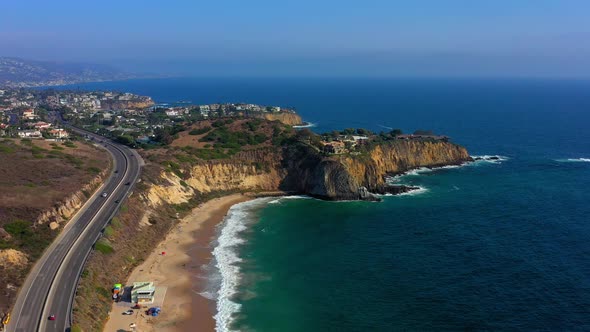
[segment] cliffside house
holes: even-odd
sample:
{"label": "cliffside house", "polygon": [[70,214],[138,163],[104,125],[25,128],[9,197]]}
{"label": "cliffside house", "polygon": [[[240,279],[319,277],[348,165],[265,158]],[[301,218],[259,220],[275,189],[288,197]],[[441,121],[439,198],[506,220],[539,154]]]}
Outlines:
{"label": "cliffside house", "polygon": [[134,282],[131,293],[131,297],[132,303],[141,304],[145,304],[154,303],[155,289],[153,282]]}
{"label": "cliffside house", "polygon": [[69,136],[69,134],[65,129],[61,128],[57,128],[55,129],[51,129],[49,132],[50,135],[56,138],[68,138]]}
{"label": "cliffside house", "polygon": [[22,116],[23,119],[30,120],[35,119],[37,117],[33,109],[26,109],[28,110],[24,110]]}
{"label": "cliffside house", "polygon": [[333,154],[341,154],[347,152],[345,145],[345,143],[340,141],[334,141],[330,142],[323,142],[323,151],[324,153]]}
{"label": "cliffside house", "polygon": [[32,126],[36,129],[43,130],[43,129],[47,129],[51,127],[51,124],[44,122],[41,121],[37,122]]}
{"label": "cliffside house", "polygon": [[38,130],[19,130],[18,132],[18,136],[21,138],[38,138],[42,137],[42,135],[40,131]]}

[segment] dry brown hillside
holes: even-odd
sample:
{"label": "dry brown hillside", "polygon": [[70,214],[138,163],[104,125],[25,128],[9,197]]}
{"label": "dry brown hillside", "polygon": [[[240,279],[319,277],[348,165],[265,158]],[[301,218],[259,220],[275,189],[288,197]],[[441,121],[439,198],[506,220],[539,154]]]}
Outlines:
{"label": "dry brown hillside", "polygon": [[24,279],[32,263],[39,257],[43,250],[57,234],[67,219],[85,200],[93,188],[93,182],[97,182],[101,173],[109,167],[110,159],[106,151],[99,149],[84,142],[53,142],[41,140],[1,139],[0,144],[0,263],[0,313],[5,312],[15,299],[16,291]]}

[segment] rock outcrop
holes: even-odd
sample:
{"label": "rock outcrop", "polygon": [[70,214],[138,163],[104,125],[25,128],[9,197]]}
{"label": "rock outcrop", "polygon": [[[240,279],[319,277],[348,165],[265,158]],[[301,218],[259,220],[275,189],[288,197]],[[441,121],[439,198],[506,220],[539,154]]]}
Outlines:
{"label": "rock outcrop", "polygon": [[388,187],[385,181],[385,176],[399,174],[412,169],[422,167],[434,167],[459,164],[471,160],[465,148],[452,143],[436,141],[408,141],[398,140],[377,145],[367,153],[355,156],[345,155],[326,157],[322,156],[310,146],[299,146],[296,150],[291,149],[285,157],[284,162],[289,173],[282,184],[284,190],[290,189],[316,197],[331,200],[342,200],[367,199],[358,189],[365,187],[369,192],[383,193],[388,191]]}
{"label": "rock outcrop", "polygon": [[285,124],[293,126],[296,125],[301,125],[303,122],[301,118],[298,114],[289,112],[277,112],[273,113],[264,113],[264,118],[271,121],[275,121],[277,120]]}
{"label": "rock outcrop", "polygon": [[186,202],[195,195],[219,191],[281,191],[308,195],[326,200],[372,200],[376,197],[369,193],[399,193],[413,189],[409,187],[400,187],[390,188],[385,181],[385,176],[397,174],[419,167],[434,167],[459,164],[471,160],[465,148],[452,143],[437,141],[406,141],[401,140],[387,142],[375,146],[363,154],[326,156],[310,145],[300,143],[283,148],[281,153],[269,151],[245,156],[239,156],[229,161],[209,161],[194,165],[184,171],[182,178],[173,172],[162,171],[160,177],[162,181],[151,186],[147,196],[154,206],[160,203],[178,204]]}

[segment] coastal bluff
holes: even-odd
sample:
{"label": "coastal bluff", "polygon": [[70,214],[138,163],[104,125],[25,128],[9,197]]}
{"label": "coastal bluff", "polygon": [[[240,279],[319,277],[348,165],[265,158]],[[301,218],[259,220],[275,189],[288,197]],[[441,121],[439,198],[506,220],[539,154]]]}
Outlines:
{"label": "coastal bluff", "polygon": [[296,113],[292,112],[281,112],[279,113],[267,113],[263,114],[264,119],[271,121],[279,121],[284,124],[292,126],[301,125],[303,124],[302,118]]}
{"label": "coastal bluff", "polygon": [[399,140],[377,144],[364,153],[357,155],[326,155],[311,145],[300,143],[285,146],[278,150],[270,149],[240,152],[230,160],[219,160],[199,161],[179,171],[161,170],[156,183],[152,186],[148,197],[155,203],[165,196],[167,203],[177,204],[188,201],[192,197],[216,192],[249,191],[281,191],[286,193],[308,195],[316,198],[328,200],[377,200],[374,194],[399,193],[411,188],[387,185],[386,176],[399,174],[420,167],[439,167],[449,165],[457,165],[471,160],[466,149],[454,143],[438,141],[411,141]]}
{"label": "coastal bluff", "polygon": [[329,200],[345,200],[374,199],[374,195],[366,195],[365,190],[371,193],[395,193],[400,192],[399,188],[389,186],[385,180],[386,176],[396,175],[419,167],[439,167],[449,165],[456,165],[472,160],[465,148],[449,142],[429,141],[409,141],[399,140],[376,145],[363,155],[346,155],[325,157],[319,154],[310,147],[300,146],[296,149],[287,150],[283,160],[285,166],[288,171],[281,184],[282,189],[294,191],[318,198]]}

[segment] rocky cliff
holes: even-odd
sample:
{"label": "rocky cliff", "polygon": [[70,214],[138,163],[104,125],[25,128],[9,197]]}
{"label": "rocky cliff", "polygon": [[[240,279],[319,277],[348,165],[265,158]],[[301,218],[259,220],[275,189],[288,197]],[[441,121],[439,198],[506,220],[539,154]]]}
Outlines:
{"label": "rocky cliff", "polygon": [[294,125],[300,125],[302,124],[302,120],[300,116],[298,114],[289,112],[278,112],[276,113],[264,113],[264,118],[268,120],[273,121],[277,120],[285,124],[293,126]]}
{"label": "rocky cliff", "polygon": [[145,97],[139,100],[109,100],[101,101],[101,108],[104,110],[109,110],[130,109],[141,109],[153,106],[154,104],[153,100],[149,97]]}
{"label": "rocky cliff", "polygon": [[369,192],[378,193],[388,192],[388,186],[385,181],[386,176],[400,173],[419,167],[433,167],[459,164],[471,160],[466,149],[453,143],[433,141],[407,141],[397,140],[376,145],[360,155],[323,156],[315,147],[301,143],[283,148],[281,153],[269,152],[239,156],[229,161],[211,161],[192,165],[185,170],[182,177],[170,171],[162,171],[160,177],[163,181],[151,187],[148,196],[155,205],[164,197],[166,203],[177,204],[188,201],[191,196],[218,191],[280,191],[304,194],[328,200],[338,200],[371,199],[365,195],[358,195],[366,188]]}
{"label": "rocky cliff", "polygon": [[301,146],[295,150],[290,150],[284,160],[285,166],[289,171],[287,176],[282,184],[285,189],[289,188],[315,197],[332,200],[347,199],[360,199],[359,190],[363,187],[372,192],[382,193],[388,191],[388,187],[384,180],[387,175],[399,174],[418,167],[434,167],[459,164],[471,160],[466,149],[453,143],[434,141],[409,141],[397,140],[374,146],[365,153],[355,156],[347,155],[324,157],[310,147]]}

